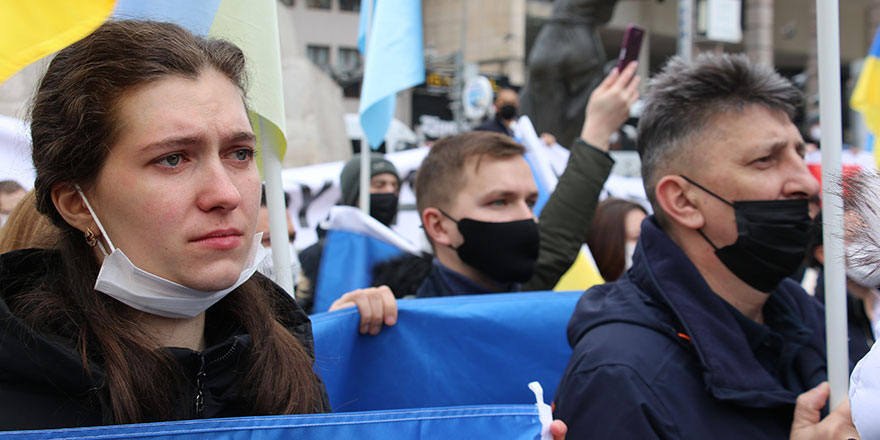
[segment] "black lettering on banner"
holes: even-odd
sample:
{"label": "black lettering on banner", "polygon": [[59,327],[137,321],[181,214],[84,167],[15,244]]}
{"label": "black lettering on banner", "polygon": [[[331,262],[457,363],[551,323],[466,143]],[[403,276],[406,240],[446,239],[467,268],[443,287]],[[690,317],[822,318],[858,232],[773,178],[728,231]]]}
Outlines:
{"label": "black lettering on banner", "polygon": [[321,189],[313,197],[312,192],[310,187],[304,184],[300,184],[300,188],[302,196],[302,204],[298,213],[299,223],[305,227],[312,227],[308,224],[307,217],[307,212],[309,207],[313,201],[321,197],[326,192],[332,188],[333,181],[326,179]]}

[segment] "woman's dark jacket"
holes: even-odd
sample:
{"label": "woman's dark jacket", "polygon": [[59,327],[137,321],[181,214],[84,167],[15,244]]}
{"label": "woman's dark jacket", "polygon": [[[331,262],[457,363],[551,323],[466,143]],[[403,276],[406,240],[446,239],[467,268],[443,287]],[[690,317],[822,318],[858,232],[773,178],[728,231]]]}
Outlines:
{"label": "woman's dark jacket", "polygon": [[[10,312],[10,304],[15,302],[17,296],[43,286],[59,286],[60,256],[56,251],[41,249],[25,249],[0,255],[0,430],[25,430],[104,425],[111,422],[105,374],[100,361],[91,361],[87,372],[76,347],[78,328],[52,334],[38,333],[29,325]],[[252,341],[242,327],[227,316],[212,316],[212,308],[206,316],[206,339],[210,347],[200,352],[182,348],[165,348],[179,364],[184,391],[176,403],[178,419],[207,418],[254,415],[239,386],[245,373]],[[277,298],[282,323],[301,341],[309,354],[314,354],[310,321],[303,311],[278,287],[273,293]],[[329,409],[322,383],[320,392],[324,398],[323,406]]]}

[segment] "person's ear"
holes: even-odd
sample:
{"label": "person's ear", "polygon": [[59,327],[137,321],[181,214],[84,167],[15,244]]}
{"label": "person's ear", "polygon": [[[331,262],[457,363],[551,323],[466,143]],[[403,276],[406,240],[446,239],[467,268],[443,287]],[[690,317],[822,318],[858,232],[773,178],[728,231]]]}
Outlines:
{"label": "person's ear", "polygon": [[813,253],[813,255],[816,260],[820,265],[824,265],[824,246],[822,245],[818,245],[814,248]]}
{"label": "person's ear", "polygon": [[448,246],[452,244],[451,232],[446,222],[444,222],[445,217],[438,208],[429,207],[424,210],[421,216],[423,228],[434,244],[439,245]]}
{"label": "person's ear", "polygon": [[703,227],[705,223],[705,218],[695,202],[695,195],[691,185],[681,177],[677,175],[666,175],[659,180],[655,189],[655,198],[669,220],[686,228],[695,230]]}
{"label": "person's ear", "polygon": [[75,228],[85,233],[89,228],[96,235],[101,235],[82,197],[72,184],[56,184],[51,191],[51,197],[56,209],[65,221]]}

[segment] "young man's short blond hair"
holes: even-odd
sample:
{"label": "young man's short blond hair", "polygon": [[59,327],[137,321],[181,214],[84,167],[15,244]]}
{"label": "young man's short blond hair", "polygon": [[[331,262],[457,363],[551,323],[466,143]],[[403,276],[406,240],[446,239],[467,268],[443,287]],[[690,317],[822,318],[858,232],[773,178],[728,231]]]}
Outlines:
{"label": "young man's short blond hair", "polygon": [[525,152],[525,148],[506,135],[484,131],[475,131],[442,139],[433,146],[419,168],[414,185],[418,211],[420,216],[427,207],[447,208],[465,185],[465,167],[468,161],[475,157],[476,162],[475,167],[479,168],[480,162],[484,156],[503,158],[522,156]]}

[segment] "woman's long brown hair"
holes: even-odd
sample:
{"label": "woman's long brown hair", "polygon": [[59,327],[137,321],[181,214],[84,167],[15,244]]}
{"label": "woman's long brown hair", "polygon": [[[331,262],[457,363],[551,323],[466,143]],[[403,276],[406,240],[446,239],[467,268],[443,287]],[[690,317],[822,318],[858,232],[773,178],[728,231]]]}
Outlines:
{"label": "woman's long brown hair", "polygon": [[617,280],[624,272],[625,267],[626,217],[629,212],[633,210],[646,211],[640,205],[623,199],[609,198],[599,203],[596,209],[587,238],[587,243],[602,277],[607,282]]}
{"label": "woman's long brown hair", "polygon": [[[79,184],[86,189],[93,183],[117,135],[115,116],[120,98],[135,88],[170,75],[195,78],[208,69],[215,69],[244,91],[244,56],[236,46],[224,41],[197,37],[177,25],[156,22],[116,21],[105,23],[91,35],[58,53],[47,69],[34,99],[31,117],[34,164],[37,172],[35,187],[37,208],[60,230],[57,248],[60,254],[57,283],[35,287],[33,292],[18,296],[11,304],[14,313],[39,331],[51,335],[70,334],[88,373],[93,365],[104,371],[104,383],[96,397],[103,405],[105,423],[133,423],[176,419],[183,386],[179,369],[166,351],[159,349],[136,320],[133,310],[93,288],[100,266],[81,232],[63,221],[50,198],[53,186]],[[207,313],[232,313],[251,337],[253,344],[241,394],[250,398],[253,414],[288,414],[324,411],[318,378],[312,370],[313,358],[302,343],[281,323],[271,294],[254,278],[233,291]]]}

